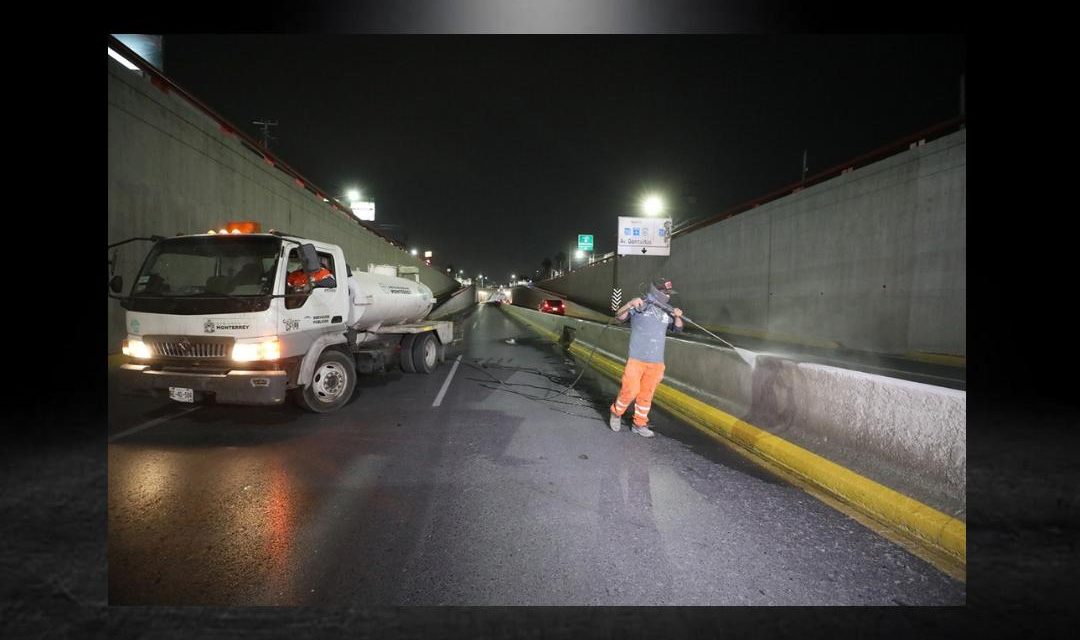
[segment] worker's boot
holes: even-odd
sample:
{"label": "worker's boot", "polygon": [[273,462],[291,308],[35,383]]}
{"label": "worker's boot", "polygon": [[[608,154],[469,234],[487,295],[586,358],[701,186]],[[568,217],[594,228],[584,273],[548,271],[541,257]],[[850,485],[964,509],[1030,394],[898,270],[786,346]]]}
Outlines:
{"label": "worker's boot", "polygon": [[610,412],[609,425],[612,430],[616,432],[620,431],[621,425],[621,418],[622,417]]}
{"label": "worker's boot", "polygon": [[646,426],[641,426],[634,425],[632,428],[632,432],[638,435],[645,437],[654,437],[655,433]]}

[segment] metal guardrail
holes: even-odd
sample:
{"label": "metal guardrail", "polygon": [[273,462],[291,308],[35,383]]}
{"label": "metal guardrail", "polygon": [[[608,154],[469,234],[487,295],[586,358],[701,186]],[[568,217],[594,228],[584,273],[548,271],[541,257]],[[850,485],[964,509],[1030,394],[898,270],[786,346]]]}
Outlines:
{"label": "metal guardrail", "polygon": [[357,219],[350,210],[312,182],[215,111],[166,76],[147,61],[114,37],[107,36],[108,46],[145,73],[153,86],[166,93],[174,93],[217,123],[223,134],[238,139],[243,146],[283,173],[291,177],[296,184],[308,191],[350,220],[402,251],[406,249],[405,245],[385,235],[375,227]]}

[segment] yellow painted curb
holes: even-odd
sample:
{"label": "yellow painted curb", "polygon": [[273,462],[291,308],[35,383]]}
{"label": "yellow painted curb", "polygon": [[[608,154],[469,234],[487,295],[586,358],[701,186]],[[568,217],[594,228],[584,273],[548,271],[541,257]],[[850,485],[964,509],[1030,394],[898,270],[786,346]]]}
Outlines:
{"label": "yellow painted curb", "polygon": [[[738,445],[886,526],[903,536],[920,543],[966,570],[966,524],[937,510],[724,412],[661,382],[654,397],[662,407],[695,426],[709,430]],[[597,370],[617,380],[621,379],[623,365],[596,351],[590,362]],[[515,315],[554,341],[559,336],[539,326],[520,314]],[[580,357],[586,356],[593,350],[575,343],[570,344],[570,351]]]}
{"label": "yellow painted curb", "polygon": [[961,368],[966,367],[966,356],[959,356],[947,354],[920,352],[911,352],[905,355],[910,359],[923,362],[938,364]]}

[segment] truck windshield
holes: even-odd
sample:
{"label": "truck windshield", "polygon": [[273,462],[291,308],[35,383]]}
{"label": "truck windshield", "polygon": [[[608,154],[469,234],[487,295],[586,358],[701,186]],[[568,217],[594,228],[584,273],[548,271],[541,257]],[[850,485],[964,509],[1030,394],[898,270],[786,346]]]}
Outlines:
{"label": "truck windshield", "polygon": [[[172,238],[158,242],[147,257],[132,289],[130,301],[132,310],[169,313],[214,313],[247,311],[267,307],[273,290],[281,244],[278,238],[263,236],[220,235]],[[190,301],[178,306],[180,301]]]}

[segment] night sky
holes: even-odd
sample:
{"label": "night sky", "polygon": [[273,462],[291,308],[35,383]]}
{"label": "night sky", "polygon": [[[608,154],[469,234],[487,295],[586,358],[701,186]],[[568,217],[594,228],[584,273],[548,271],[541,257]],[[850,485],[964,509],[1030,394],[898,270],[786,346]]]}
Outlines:
{"label": "night sky", "polygon": [[253,120],[278,120],[271,149],[317,185],[338,196],[354,185],[376,201],[377,222],[398,225],[387,232],[412,247],[434,250],[436,262],[506,281],[511,273],[539,270],[542,259],[574,247],[578,233],[595,234],[597,255],[614,250],[617,215],[638,215],[637,201],[648,190],[664,193],[675,221],[709,216],[800,179],[803,148],[807,148],[809,175],[958,115],[960,107],[960,78],[966,63],[965,36],[413,36],[323,35],[193,36],[169,35],[164,44],[164,73],[251,135],[261,135]]}

